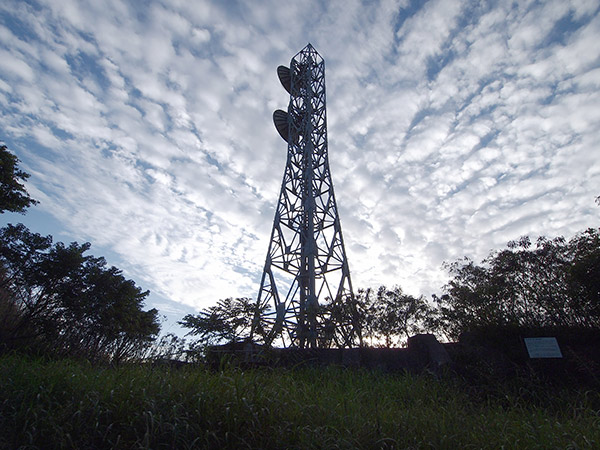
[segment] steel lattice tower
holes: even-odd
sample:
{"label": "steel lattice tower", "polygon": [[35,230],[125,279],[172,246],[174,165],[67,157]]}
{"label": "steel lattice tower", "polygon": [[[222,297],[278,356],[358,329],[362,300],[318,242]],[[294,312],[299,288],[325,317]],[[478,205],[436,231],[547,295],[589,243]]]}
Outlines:
{"label": "steel lattice tower", "polygon": [[279,66],[277,71],[280,81],[290,95],[288,111],[276,110],[273,115],[275,125],[282,138],[288,143],[287,160],[257,302],[260,307],[267,308],[261,318],[263,324],[253,331],[262,335],[267,345],[276,341],[283,345],[300,347],[349,346],[361,339],[354,327],[354,297],[329,167],[327,139],[324,61],[310,43],[291,59],[290,68]]}

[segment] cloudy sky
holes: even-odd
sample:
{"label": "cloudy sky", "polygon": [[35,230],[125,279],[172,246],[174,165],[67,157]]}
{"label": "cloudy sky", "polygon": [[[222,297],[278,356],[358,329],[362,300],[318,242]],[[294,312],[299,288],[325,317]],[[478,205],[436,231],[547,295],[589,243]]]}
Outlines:
{"label": "cloudy sky", "polygon": [[440,265],[467,255],[477,261],[521,235],[569,236],[599,224],[600,209],[593,200],[600,194],[600,18],[598,1],[435,1],[229,1],[3,0],[0,4],[0,139],[22,160],[21,167],[32,175],[26,187],[40,203],[25,216],[4,214],[2,222],[23,222],[35,231],[65,242],[90,241],[93,255],[102,256],[152,293],[147,306],[157,307],[171,322],[227,296],[257,296],[286,156],[286,146],[272,125],[272,110],[286,107],[289,99],[275,72],[310,41],[325,60],[330,164],[354,287],[400,284],[407,293],[428,295],[438,292],[449,278]]}

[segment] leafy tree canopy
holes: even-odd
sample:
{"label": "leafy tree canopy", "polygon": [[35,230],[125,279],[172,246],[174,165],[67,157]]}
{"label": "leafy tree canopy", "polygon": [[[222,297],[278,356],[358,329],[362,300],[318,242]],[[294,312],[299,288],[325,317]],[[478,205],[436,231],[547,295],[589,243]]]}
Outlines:
{"label": "leafy tree canopy", "polygon": [[157,309],[143,311],[143,303],[149,292],[143,291],[131,280],[125,279],[119,269],[106,266],[106,260],[86,254],[90,247],[89,243],[79,244],[74,242],[67,246],[60,242],[53,245],[51,236],[45,237],[30,231],[20,223],[0,229],[0,344],[10,347],[29,347],[40,351],[84,357],[91,359],[106,358],[116,362],[135,356],[154,340],[160,329]]}
{"label": "leafy tree canopy", "polygon": [[6,211],[24,213],[27,208],[37,203],[37,201],[31,198],[27,192],[22,182],[26,180],[30,175],[17,167],[19,162],[18,158],[8,150],[5,145],[0,145],[0,214]]}
{"label": "leafy tree canopy", "polygon": [[[361,339],[354,344],[364,345],[363,337],[373,345],[390,347],[403,344],[410,335],[426,330],[429,307],[424,297],[415,297],[405,294],[399,286],[394,286],[391,290],[382,285],[373,296],[372,289],[360,290],[356,298],[335,302],[329,301],[320,306],[318,314],[319,322],[319,332],[318,345],[323,348],[341,347],[357,338]],[[216,305],[206,308],[196,315],[188,314],[178,323],[191,331],[187,334],[197,338],[196,345],[200,347],[238,341],[251,338],[260,340],[263,335],[261,331],[262,318],[265,311],[257,309],[257,304],[248,298],[230,298],[223,300],[219,300]],[[352,337],[343,335],[344,331],[350,329],[350,324],[354,328]],[[253,323],[255,328],[251,335]]]}
{"label": "leafy tree canopy", "polygon": [[223,300],[219,300],[215,305],[203,310],[197,315],[188,314],[178,323],[184,327],[190,329],[188,335],[197,337],[197,345],[202,346],[219,344],[234,341],[239,341],[250,337],[253,321],[261,315],[257,311],[257,305],[249,298],[228,298]]}
{"label": "leafy tree canopy", "polygon": [[417,297],[405,294],[400,286],[387,287],[382,285],[375,291],[371,289],[359,290],[357,298],[362,334],[372,345],[388,347],[397,346],[402,346],[410,336],[426,331],[428,327],[427,320],[430,308],[427,302],[423,296]]}
{"label": "leafy tree canopy", "polygon": [[444,289],[444,294],[439,297],[435,296],[437,311],[433,320],[438,328],[451,338],[456,338],[462,332],[477,328],[505,326],[516,327],[573,327],[600,328],[600,235],[598,229],[589,229],[567,242],[564,238],[548,239],[542,236],[533,244],[527,236],[509,243],[506,249],[494,252],[479,265],[466,258],[446,266],[453,277]]}

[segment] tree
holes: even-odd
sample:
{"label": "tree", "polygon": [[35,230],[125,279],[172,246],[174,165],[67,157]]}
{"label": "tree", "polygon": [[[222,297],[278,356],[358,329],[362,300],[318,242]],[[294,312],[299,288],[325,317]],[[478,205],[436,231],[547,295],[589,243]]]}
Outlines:
{"label": "tree", "polygon": [[363,341],[362,330],[365,312],[361,303],[362,299],[360,296],[348,295],[346,296],[341,296],[333,300],[327,298],[325,302],[319,305],[317,311],[317,344],[319,348],[338,348],[351,347],[356,345],[363,346]]}
{"label": "tree", "polygon": [[106,266],[106,260],[86,254],[90,247],[89,243],[79,244],[75,242],[67,246],[59,242],[53,246],[51,236],[44,237],[30,231],[23,225],[9,225],[0,230],[0,295],[2,319],[0,323],[0,343],[12,348],[28,348],[57,355],[79,356],[93,360],[104,358],[117,362],[137,355],[154,340],[160,329],[157,310],[142,311],[143,303],[149,292],[141,290],[133,281],[125,279],[119,269]]}
{"label": "tree", "polygon": [[361,340],[360,345],[363,347],[368,340],[372,344],[374,339],[377,339],[377,332],[375,320],[375,313],[374,298],[372,295],[374,289],[369,288],[365,289],[358,289],[355,299],[355,303],[356,305],[354,309],[355,315],[355,326],[358,327]]}
{"label": "tree", "polygon": [[261,313],[257,311],[258,305],[249,298],[228,298],[223,300],[219,300],[216,305],[212,306],[201,311],[196,315],[188,314],[178,323],[184,327],[191,330],[186,335],[196,336],[197,340],[196,345],[201,346],[213,345],[244,340],[250,337],[253,321],[260,319]]}
{"label": "tree", "polygon": [[0,331],[0,341],[6,344],[12,342],[29,341],[36,337],[39,332],[33,324],[39,316],[45,316],[46,312],[52,309],[52,299],[47,289],[41,289],[40,284],[44,275],[38,272],[48,250],[51,246],[51,238],[32,233],[21,223],[16,226],[10,225],[0,230],[0,264],[1,276],[0,285],[4,294],[2,298],[2,319]]}
{"label": "tree", "polygon": [[569,241],[567,248],[568,257],[571,262],[567,275],[569,294],[571,301],[571,307],[589,326],[600,327],[600,230],[591,228],[579,234]]}
{"label": "tree", "polygon": [[468,259],[460,260],[446,266],[453,277],[444,288],[444,293],[441,297],[434,296],[437,306],[434,322],[438,329],[451,338],[455,338],[463,332],[479,328],[504,327],[538,328],[543,327],[600,327],[600,288],[598,280],[600,276],[600,238],[597,230],[590,229],[568,241],[561,237],[550,239],[541,236],[533,246],[528,237],[523,237],[517,241],[508,242],[507,249],[493,252],[478,266]]}
{"label": "tree", "polygon": [[30,197],[21,181],[25,181],[30,175],[16,167],[20,160],[9,151],[5,145],[0,145],[0,214],[6,211],[24,213],[26,208],[38,203],[38,202]]}
{"label": "tree", "polygon": [[415,297],[404,293],[400,286],[394,286],[391,290],[381,285],[377,292],[376,298],[372,304],[371,315],[372,313],[371,325],[373,334],[376,340],[383,343],[384,347],[389,347],[403,344],[410,336],[425,331],[425,320],[428,315],[429,307],[423,296]]}
{"label": "tree", "polygon": [[[415,297],[403,293],[399,285],[391,289],[381,286],[374,297],[371,289],[359,290],[357,295],[351,299],[331,301],[319,306],[318,317],[318,344],[319,348],[344,347],[350,342],[354,345],[364,345],[365,340],[389,347],[400,344],[413,334],[421,332],[427,329],[430,308],[423,297]],[[188,314],[178,323],[191,331],[187,334],[197,337],[196,346],[201,348],[211,345],[242,341],[248,339],[261,337],[261,318],[264,311],[258,310],[255,302],[248,298],[230,298],[220,301],[215,305],[205,309],[196,315]],[[254,335],[250,334],[254,322]]]}

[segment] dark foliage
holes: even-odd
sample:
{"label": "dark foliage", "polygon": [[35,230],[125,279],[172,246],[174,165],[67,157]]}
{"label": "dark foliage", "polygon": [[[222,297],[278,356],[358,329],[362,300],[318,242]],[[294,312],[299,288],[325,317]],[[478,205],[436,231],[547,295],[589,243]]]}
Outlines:
{"label": "dark foliage", "polygon": [[509,244],[507,249],[494,252],[479,266],[469,259],[460,260],[447,266],[454,278],[444,287],[445,293],[439,297],[434,296],[437,306],[436,314],[431,319],[434,326],[452,339],[457,338],[461,333],[475,329],[490,327],[513,327],[530,328],[551,327],[600,328],[600,235],[598,229],[589,229],[567,242],[564,238],[548,239],[541,236],[533,246],[527,236]]}
{"label": "dark foliage", "polygon": [[29,178],[29,174],[19,169],[17,166],[19,162],[18,158],[9,151],[5,145],[0,145],[0,214],[6,211],[24,213],[27,208],[37,203],[37,201],[31,198],[28,194],[22,182]]}
{"label": "dark foliage", "polygon": [[416,297],[404,293],[400,286],[395,286],[390,289],[382,285],[375,292],[371,289],[359,290],[357,298],[357,308],[359,312],[361,330],[363,336],[370,345],[389,347],[395,347],[404,345],[409,336],[429,330],[427,319],[430,308],[424,296]]}
{"label": "dark foliage", "polygon": [[337,348],[361,345],[362,341],[361,316],[360,306],[357,297],[346,295],[333,300],[327,298],[324,303],[319,305],[317,311],[317,347],[322,348]]}
{"label": "dark foliage", "polygon": [[[372,345],[389,347],[403,345],[410,335],[426,331],[429,306],[423,297],[415,297],[405,294],[398,285],[391,289],[381,286],[374,295],[372,289],[360,290],[352,301],[327,302],[319,307],[318,318],[320,327],[318,344],[319,348],[339,348],[350,342],[360,345]],[[250,339],[260,342],[263,335],[261,328],[264,310],[259,311],[255,302],[248,298],[227,298],[195,315],[187,314],[179,324],[191,330],[188,334],[197,338],[195,348]],[[251,332],[254,323],[254,333]]]}
{"label": "dark foliage", "polygon": [[116,362],[133,357],[143,351],[155,338],[160,329],[157,310],[142,311],[143,303],[149,292],[142,291],[133,281],[125,279],[118,268],[106,266],[105,260],[85,254],[90,247],[89,243],[79,244],[75,242],[67,246],[60,242],[53,245],[51,236],[45,237],[29,231],[23,224],[8,226],[0,230],[0,344],[6,348],[26,349],[56,356],[64,355],[87,358],[91,360],[106,359]]}
{"label": "dark foliage", "polygon": [[199,349],[207,345],[215,345],[233,341],[238,341],[246,339],[250,337],[253,321],[261,315],[257,313],[257,304],[249,298],[228,298],[223,300],[219,300],[216,305],[210,307],[202,311],[196,315],[188,314],[178,323],[184,327],[191,330],[187,334],[197,338],[195,346]]}

